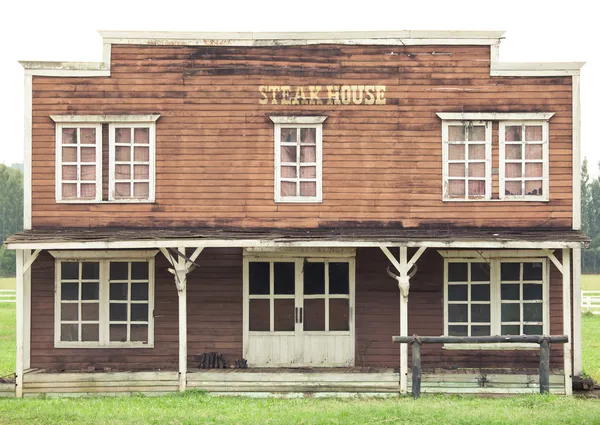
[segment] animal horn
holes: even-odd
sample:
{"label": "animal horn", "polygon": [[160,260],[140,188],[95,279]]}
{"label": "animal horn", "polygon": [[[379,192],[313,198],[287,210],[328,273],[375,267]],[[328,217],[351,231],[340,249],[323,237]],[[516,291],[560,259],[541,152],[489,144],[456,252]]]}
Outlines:
{"label": "animal horn", "polygon": [[398,280],[399,276],[394,274],[390,271],[389,265],[386,270],[387,274],[394,279]]}

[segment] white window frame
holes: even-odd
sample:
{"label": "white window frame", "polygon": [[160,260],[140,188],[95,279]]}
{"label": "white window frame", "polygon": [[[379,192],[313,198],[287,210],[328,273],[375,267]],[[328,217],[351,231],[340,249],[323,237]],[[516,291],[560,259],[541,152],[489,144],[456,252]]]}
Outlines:
{"label": "white window frame", "polygon": [[[274,124],[274,156],[275,160],[274,193],[274,201],[277,203],[318,203],[322,202],[322,152],[323,148],[322,135],[322,124],[327,118],[327,116],[272,116],[270,117]],[[304,128],[316,128],[316,179],[310,178],[310,181],[316,180],[316,196],[281,196],[281,128],[297,128],[299,127]],[[299,175],[295,178],[299,183],[301,179]],[[297,161],[299,164],[299,148],[297,154]]]}
{"label": "white window frame", "polygon": [[[155,159],[156,139],[156,133],[155,122],[150,121],[146,122],[109,123],[109,201],[128,203],[150,203],[155,201],[155,177],[156,163]],[[133,134],[135,128],[149,128],[149,164],[144,161],[137,164],[133,159],[134,149],[133,138],[130,144],[131,147],[131,156],[132,160],[127,163],[131,165],[131,177],[129,180],[132,192],[132,198],[114,198],[116,179],[115,172],[116,162],[116,128],[129,128]],[[133,198],[134,166],[135,165],[149,165],[149,187],[148,198]]]}
{"label": "white window frame", "polygon": [[[49,251],[55,257],[55,298],[54,321],[54,348],[154,348],[154,315],[155,293],[155,256],[158,251],[154,250],[145,250],[143,251]],[[110,312],[110,290],[109,269],[111,261],[126,262],[134,262],[147,261],[149,266],[148,285],[148,342],[118,342],[109,340]],[[99,341],[60,341],[61,331],[61,265],[62,261],[93,262],[100,262],[99,291]]]}
{"label": "white window frame", "polygon": [[[444,296],[443,300],[444,316],[444,335],[448,337],[448,328],[449,324],[448,315],[448,262],[455,262],[490,262],[490,335],[500,335],[501,329],[501,278],[500,274],[502,262],[516,262],[520,263],[533,262],[542,262],[542,293],[543,335],[549,335],[550,329],[550,308],[549,304],[550,296],[550,266],[546,254],[541,251],[532,251],[528,252],[515,250],[466,251],[454,250],[440,250],[438,251],[444,258]],[[444,349],[460,350],[492,350],[539,349],[539,344],[533,343],[519,343],[503,344],[499,343],[481,344],[454,344],[448,343],[443,345]],[[522,284],[521,286],[521,299],[522,297]],[[523,305],[522,299],[519,305]]]}
{"label": "white window frame", "polygon": [[[156,159],[155,155],[156,145],[156,122],[161,116],[157,114],[152,115],[51,115],[50,117],[56,124],[56,163],[55,167],[56,203],[155,203],[155,181]],[[112,196],[111,179],[114,185],[114,178],[112,178],[114,171],[114,152],[111,152],[111,147],[114,151],[114,143],[111,143],[111,134],[114,142],[114,131],[111,131],[111,125],[124,127],[137,125],[150,128],[149,138],[150,142],[149,156],[150,164],[150,174],[149,195],[148,199],[116,199]],[[97,186],[95,199],[75,200],[62,200],[62,148],[62,127],[93,127],[97,128],[96,159]],[[109,170],[108,181],[109,193],[108,200],[102,200],[102,187],[103,183],[102,174],[102,145],[103,141],[102,132],[102,124],[109,124]]]}
{"label": "white window frame", "polygon": [[[442,199],[444,202],[448,201],[455,202],[477,202],[491,200],[492,188],[492,121],[462,120],[443,120],[442,125]],[[462,142],[452,142],[448,141],[448,127],[459,125],[457,124],[485,126],[485,192],[483,197],[469,197],[468,190],[468,181],[470,180],[468,174],[468,166],[469,162],[468,155],[468,145],[472,143],[468,141]],[[450,179],[459,179],[449,177],[449,164],[451,163],[448,152],[450,144],[461,144],[465,146],[465,160],[458,163],[465,162],[465,198],[460,198],[450,197],[448,193]],[[474,142],[474,144],[481,144],[481,142]]]}
{"label": "white window frame", "polygon": [[[102,128],[101,124],[81,122],[60,122],[56,124],[56,145],[55,156],[56,160],[55,165],[55,198],[57,203],[83,203],[100,202],[102,198]],[[96,133],[95,152],[95,165],[96,169],[95,182],[96,189],[94,198],[80,199],[82,198],[72,199],[63,199],[62,194],[62,186],[63,182],[62,169],[63,164],[62,155],[63,148],[62,141],[62,132],[63,128],[75,128],[77,132],[78,143],[77,144],[77,159],[76,163],[70,163],[66,165],[76,165],[78,177],[80,174],[81,161],[79,161],[80,155],[80,138],[79,134],[81,128],[94,128]],[[80,192],[81,181],[78,179],[77,188],[78,195]]]}
{"label": "white window frame", "polygon": [[[510,120],[500,121],[499,128],[499,199],[507,201],[549,201],[549,122],[546,120],[530,120],[523,119],[519,120]],[[505,130],[506,126],[542,126],[542,160],[527,160],[527,162],[533,163],[537,162],[541,163],[543,168],[542,178],[542,183],[543,195],[526,195],[524,185],[523,186],[523,195],[505,195],[506,179],[506,161],[505,154],[506,144],[517,144],[520,142],[507,142],[505,139]],[[525,148],[529,142],[521,141],[522,148],[522,160],[515,160],[515,162],[521,162],[523,169],[523,176],[517,179],[522,181],[531,180],[540,180],[540,178],[528,178],[524,175],[525,171],[524,169],[526,161],[525,156]],[[523,138],[525,137],[523,131]]]}

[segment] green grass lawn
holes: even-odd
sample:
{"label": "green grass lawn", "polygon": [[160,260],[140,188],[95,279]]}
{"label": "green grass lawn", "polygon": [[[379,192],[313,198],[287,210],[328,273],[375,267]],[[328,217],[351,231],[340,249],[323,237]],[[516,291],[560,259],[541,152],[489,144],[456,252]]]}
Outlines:
{"label": "green grass lawn", "polygon": [[600,424],[600,400],[536,395],[494,399],[484,399],[473,397],[424,396],[416,401],[408,397],[383,399],[296,399],[292,400],[227,397],[215,397],[191,391],[181,395],[176,394],[157,398],[143,397],[120,397],[65,399],[7,399],[0,401],[0,424],[110,424],[114,425],[159,424],[375,424],[551,424]]}
{"label": "green grass lawn", "polygon": [[600,315],[584,314],[582,317],[582,360],[584,373],[593,378],[595,382],[600,383]]}
{"label": "green grass lawn", "polygon": [[12,289],[12,290],[16,289],[16,279],[14,278],[4,278],[0,277],[0,290],[5,289]]}
{"label": "green grass lawn", "polygon": [[16,341],[16,309],[15,304],[9,303],[0,303],[0,377],[13,373],[14,373],[15,369]]}

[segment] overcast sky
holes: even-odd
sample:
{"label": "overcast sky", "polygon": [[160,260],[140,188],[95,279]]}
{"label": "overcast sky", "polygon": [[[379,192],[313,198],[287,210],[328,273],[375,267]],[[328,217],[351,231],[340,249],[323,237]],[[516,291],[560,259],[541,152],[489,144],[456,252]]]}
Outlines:
{"label": "overcast sky", "polygon": [[17,60],[86,61],[102,61],[101,39],[95,30],[197,31],[201,32],[218,31],[350,31],[407,30],[506,30],[500,49],[500,61],[585,61],[581,79],[582,101],[582,156],[587,156],[595,175],[600,158],[599,137],[594,130],[595,114],[600,93],[600,49],[594,41],[597,37],[599,21],[591,1],[521,1],[504,0],[499,2],[447,0],[443,1],[394,1],[358,0],[328,1],[324,0],[274,1],[186,1],[172,0],[156,2],[151,1],[103,0],[97,2],[47,0],[14,2],[10,5],[3,5],[3,15],[0,21],[0,38],[3,42],[0,64],[2,71],[0,112],[3,119],[3,136],[1,140],[0,163],[23,162],[23,71]]}

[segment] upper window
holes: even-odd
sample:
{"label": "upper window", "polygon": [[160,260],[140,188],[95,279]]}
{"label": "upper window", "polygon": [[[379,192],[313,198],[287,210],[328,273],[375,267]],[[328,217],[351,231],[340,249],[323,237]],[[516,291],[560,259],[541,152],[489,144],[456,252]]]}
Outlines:
{"label": "upper window", "polygon": [[[57,123],[56,130],[56,198],[57,202],[153,202],[155,198],[155,125],[158,115],[106,115],[82,116],[71,115],[67,116],[50,116]],[[108,131],[108,146],[102,146]],[[102,168],[102,164],[108,164],[108,170]]]}
{"label": "upper window", "polygon": [[549,314],[547,306],[548,296],[548,275],[546,258],[521,259],[513,258],[445,258],[445,335],[454,336],[526,335],[540,335],[549,333]]}
{"label": "upper window", "polygon": [[543,121],[502,121],[500,127],[500,199],[517,199],[548,200],[549,183],[548,156],[548,121]]}
{"label": "upper window", "polygon": [[318,117],[270,117],[275,124],[275,194],[274,198],[276,202],[322,202],[322,124],[326,117],[320,116]]}
{"label": "upper window", "polygon": [[[152,254],[142,253],[135,255],[125,252],[118,253],[122,258],[107,259],[94,256],[87,258],[72,258],[73,253],[56,251],[52,253],[56,258],[55,347],[102,347],[106,346],[127,347],[147,347],[153,345],[154,261]],[[137,258],[127,258],[128,254]]]}
{"label": "upper window", "polygon": [[100,124],[66,123],[58,123],[56,130],[57,145],[56,150],[56,200],[75,201],[87,202],[101,200],[102,188],[101,182],[102,174],[102,133]]}
{"label": "upper window", "polygon": [[479,121],[443,121],[443,200],[478,200],[491,198],[491,123]]}
{"label": "upper window", "polygon": [[154,124],[137,124],[110,124],[109,128],[110,152],[110,171],[109,200],[150,201],[154,201],[154,155],[155,147]]}

